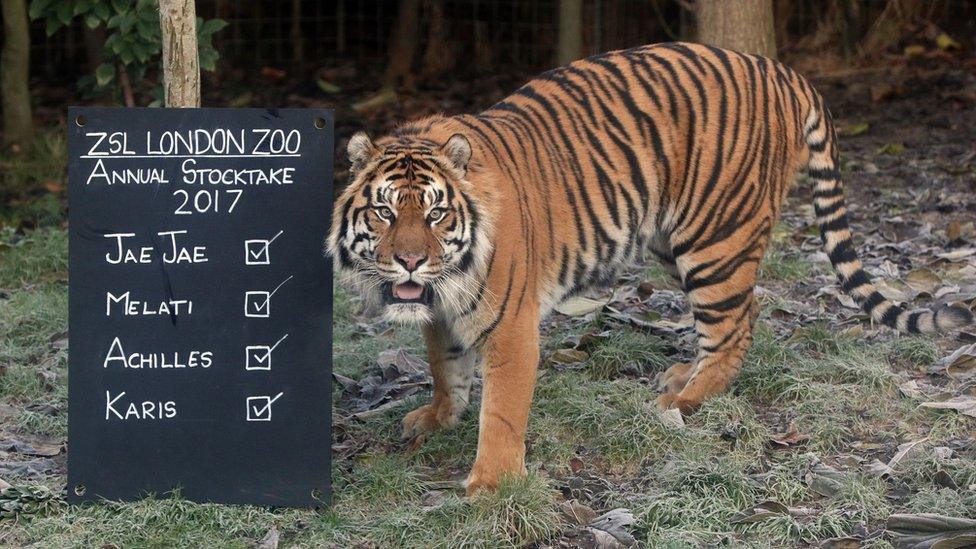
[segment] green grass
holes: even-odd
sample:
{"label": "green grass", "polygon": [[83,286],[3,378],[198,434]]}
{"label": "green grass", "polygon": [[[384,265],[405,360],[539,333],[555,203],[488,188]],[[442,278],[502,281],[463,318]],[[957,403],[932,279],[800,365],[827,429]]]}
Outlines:
{"label": "green grass", "polygon": [[[38,511],[0,520],[0,545],[157,547],[184,546],[252,547],[274,526],[283,546],[502,547],[552,543],[570,528],[558,510],[565,493],[601,513],[624,506],[636,515],[631,534],[648,547],[696,547],[712,544],[762,547],[815,545],[828,538],[850,535],[863,525],[878,529],[890,513],[931,511],[974,517],[976,472],[972,454],[935,449],[972,435],[976,421],[960,414],[922,408],[897,390],[907,376],[931,365],[941,355],[929,339],[895,337],[868,342],[822,325],[808,325],[790,334],[775,334],[760,323],[754,347],[730,392],[708,401],[680,427],[663,421],[655,409],[654,377],[677,359],[666,354],[671,342],[621,327],[586,349],[590,356],[580,370],[546,369],[538,382],[527,435],[527,479],[506,479],[498,491],[468,499],[456,481],[464,477],[475,456],[478,430],[478,389],[456,429],[432,434],[420,449],[410,453],[399,439],[400,420],[407,411],[426,402],[427,395],[417,396],[383,415],[346,423],[344,435],[364,444],[354,455],[334,460],[334,505],[327,510],[295,510],[191,503],[170,493],[130,503],[76,506],[62,504],[63,476],[17,485],[43,495]],[[63,441],[66,433],[66,351],[51,344],[66,328],[66,236],[64,230],[51,228],[19,233],[7,230],[0,240],[0,367],[0,401],[17,410],[0,427],[8,433],[50,436]],[[336,371],[357,378],[385,349],[403,347],[423,356],[423,344],[417,329],[388,326],[359,317],[360,303],[338,287],[334,290]],[[836,494],[826,497],[813,493],[803,478],[815,460],[828,462],[858,451],[855,442],[887,447],[929,436],[925,448],[905,461],[894,478],[883,481],[838,464],[846,479]],[[731,517],[767,499],[813,511],[805,516],[778,515],[761,522],[734,524]],[[544,348],[558,349],[567,336],[603,330],[597,321],[569,321],[546,334]],[[769,443],[790,424],[809,439],[797,447],[777,448]],[[797,280],[806,272],[786,258],[770,270],[779,281]],[[29,404],[51,404],[63,412],[53,415],[25,409]],[[38,377],[39,370],[54,372],[54,380]]]}
{"label": "green grass", "polygon": [[607,339],[598,343],[589,353],[589,358],[587,362],[587,370],[593,379],[609,379],[620,376],[628,365],[632,366],[634,370],[653,374],[664,370],[672,361],[662,352],[663,342],[657,337],[631,331],[615,331]]}
{"label": "green grass", "polygon": [[67,157],[65,133],[62,127],[41,132],[32,144],[19,151],[0,151],[0,227],[6,226],[19,227],[23,225],[34,227],[56,224],[63,220],[65,209],[64,201],[57,193],[62,192],[65,186]]}
{"label": "green grass", "polygon": [[815,269],[813,263],[801,256],[797,252],[778,245],[774,245],[767,251],[759,269],[759,280],[771,280],[785,282],[797,282],[809,278]]}

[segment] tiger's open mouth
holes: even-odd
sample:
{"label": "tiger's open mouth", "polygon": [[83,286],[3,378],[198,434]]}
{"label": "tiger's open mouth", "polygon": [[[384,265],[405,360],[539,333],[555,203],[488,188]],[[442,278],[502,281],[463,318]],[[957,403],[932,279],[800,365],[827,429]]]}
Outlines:
{"label": "tiger's open mouth", "polygon": [[388,304],[408,304],[413,303],[427,305],[431,305],[433,296],[430,287],[413,281],[408,281],[400,284],[386,283],[383,287],[383,293],[384,301]]}

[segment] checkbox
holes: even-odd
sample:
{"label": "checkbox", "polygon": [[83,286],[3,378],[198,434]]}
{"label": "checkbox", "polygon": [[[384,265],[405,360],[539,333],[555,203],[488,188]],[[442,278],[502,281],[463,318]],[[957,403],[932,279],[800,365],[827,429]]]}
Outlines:
{"label": "checkbox", "polygon": [[270,265],[269,241],[265,240],[245,240],[245,265]]}
{"label": "checkbox", "polygon": [[279,231],[275,236],[270,239],[253,239],[245,240],[245,265],[270,265],[270,244],[283,234],[283,231]]}
{"label": "checkbox", "polygon": [[270,346],[266,345],[254,345],[245,347],[245,370],[271,370],[271,357],[272,353],[284,339],[288,337],[288,334],[284,334],[275,344]]}
{"label": "checkbox", "polygon": [[271,347],[262,345],[256,346],[246,346],[246,361],[245,370],[271,370]]}
{"label": "checkbox", "polygon": [[266,291],[247,291],[245,294],[245,317],[249,317],[266,318],[270,316],[270,303],[271,293]]}
{"label": "checkbox", "polygon": [[266,291],[246,291],[244,298],[244,316],[250,318],[266,318],[270,317],[271,303],[271,297],[286,283],[293,278],[293,274],[281,282],[275,289],[270,292]]}
{"label": "checkbox", "polygon": [[272,397],[268,396],[257,396],[247,397],[246,402],[246,421],[263,421],[267,422],[271,421],[272,416],[271,409],[273,403],[283,396],[283,392],[279,392],[276,396]]}

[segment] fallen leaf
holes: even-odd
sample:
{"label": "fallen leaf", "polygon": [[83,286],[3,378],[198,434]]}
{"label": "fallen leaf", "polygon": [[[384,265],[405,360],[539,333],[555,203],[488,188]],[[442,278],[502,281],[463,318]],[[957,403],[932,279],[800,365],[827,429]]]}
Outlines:
{"label": "fallen leaf", "polygon": [[888,468],[893,470],[897,469],[898,465],[917,449],[920,449],[920,445],[928,441],[928,437],[922,439],[905,443],[899,445],[897,451],[887,464]]}
{"label": "fallen leaf", "polygon": [[333,83],[322,78],[316,78],[316,85],[324,92],[329,94],[333,94],[340,93],[343,89],[338,85]]}
{"label": "fallen leaf", "polygon": [[962,224],[958,220],[954,220],[950,222],[947,228],[947,239],[950,244],[961,242],[963,234],[962,229]]}
{"label": "fallen leaf", "polygon": [[936,37],[936,43],[939,48],[943,50],[949,50],[951,49],[956,50],[961,48],[960,44],[947,34],[943,32]]}
{"label": "fallen leaf", "polygon": [[396,92],[393,88],[384,88],[375,94],[353,104],[352,109],[357,113],[362,114],[380,107],[398,102],[398,96]]}
{"label": "fallen leaf", "polygon": [[924,46],[918,45],[909,45],[904,48],[903,52],[905,56],[911,58],[918,57],[924,54],[926,50]]}
{"label": "fallen leaf", "polygon": [[65,505],[63,491],[54,491],[44,486],[38,485],[9,485],[0,492],[0,519],[7,518],[14,518],[22,515],[47,514],[55,511]]}
{"label": "fallen leaf", "polygon": [[556,311],[567,316],[582,316],[600,310],[610,301],[610,296],[604,300],[600,300],[582,296],[575,296],[564,301],[556,307]]}
{"label": "fallen leaf", "polygon": [[18,461],[0,462],[0,477],[6,478],[29,477],[38,477],[46,475],[56,468],[54,461],[49,458],[37,458],[29,461]]}
{"label": "fallen leaf", "polygon": [[775,445],[782,447],[790,447],[802,444],[809,440],[810,436],[799,433],[795,425],[791,423],[788,429],[785,433],[775,435],[771,438],[770,442]]}
{"label": "fallen leaf", "polygon": [[932,271],[928,269],[918,269],[907,274],[904,278],[904,282],[915,291],[920,292],[927,292],[932,293],[941,283],[941,279]]}
{"label": "fallen leaf", "polygon": [[889,143],[880,147],[876,150],[876,154],[893,155],[899,155],[903,153],[905,149],[904,145],[893,143]]}
{"label": "fallen leaf", "polygon": [[821,462],[816,462],[810,469],[803,478],[811,490],[821,495],[830,497],[841,491],[847,483],[849,479],[849,475]]}
{"label": "fallen leaf", "polygon": [[818,547],[821,549],[856,549],[862,547],[862,539],[852,536],[848,536],[846,537],[833,538],[823,541]]}
{"label": "fallen leaf", "polygon": [[680,409],[672,408],[667,410],[660,412],[660,416],[663,423],[672,427],[679,429],[685,428],[685,424]]}
{"label": "fallen leaf", "polygon": [[960,261],[966,258],[976,255],[976,248],[965,248],[936,254],[936,257],[950,261]]}
{"label": "fallen leaf", "polygon": [[561,364],[571,364],[585,361],[589,358],[589,354],[583,351],[576,349],[559,349],[550,355],[549,360],[554,363]]}
{"label": "fallen leaf", "polygon": [[967,378],[976,375],[976,342],[959,348],[939,362],[940,369],[944,369],[949,376],[955,378]]}
{"label": "fallen leaf", "polygon": [[389,367],[394,367],[399,374],[426,374],[429,370],[428,364],[423,360],[402,349],[395,350],[387,350],[380,353],[377,360],[380,367],[385,369]]}
{"label": "fallen leaf", "polygon": [[637,294],[643,299],[645,299],[651,295],[652,295],[656,288],[654,284],[650,281],[645,281],[640,283],[637,287]]}
{"label": "fallen leaf", "polygon": [[776,516],[789,514],[789,508],[781,503],[771,500],[766,500],[748,509],[735,514],[730,520],[730,524],[745,524],[759,522]]}
{"label": "fallen leaf", "polygon": [[62,350],[67,348],[69,343],[68,332],[65,331],[54,334],[50,339],[51,345],[54,349]]}
{"label": "fallen leaf", "polygon": [[866,122],[862,122],[852,126],[844,129],[842,134],[848,136],[856,136],[864,134],[870,129],[870,124]]}
{"label": "fallen leaf", "polygon": [[279,542],[279,533],[276,526],[273,524],[259,542],[255,545],[255,549],[277,549]]}
{"label": "fallen leaf", "polygon": [[967,416],[976,417],[976,397],[965,395],[961,395],[945,401],[926,402],[921,404],[922,407],[937,409],[949,409],[956,410]]}
{"label": "fallen leaf", "polygon": [[875,459],[863,467],[863,470],[869,474],[884,478],[890,477],[894,475],[894,470],[886,464],[877,459]]}
{"label": "fallen leaf", "polygon": [[916,380],[909,380],[899,385],[899,391],[905,396],[909,398],[914,398],[922,395],[921,388]]}
{"label": "fallen leaf", "polygon": [[636,545],[636,539],[628,532],[627,527],[633,525],[635,519],[631,511],[625,508],[617,508],[606,513],[596,518],[589,524],[590,528],[604,532],[610,535],[619,543],[625,547],[631,547]]}
{"label": "fallen leaf", "polygon": [[579,525],[586,525],[593,521],[596,517],[596,513],[593,509],[577,500],[573,499],[560,503],[560,509],[562,513],[572,524]]}
{"label": "fallen leaf", "polygon": [[574,457],[570,459],[569,465],[571,470],[574,474],[579,472],[583,469],[585,464],[579,457]]}
{"label": "fallen leaf", "polygon": [[65,191],[65,186],[63,183],[55,181],[46,181],[44,184],[45,189],[52,193],[59,193]]}
{"label": "fallen leaf", "polygon": [[894,545],[899,548],[942,549],[970,547],[976,543],[976,520],[958,517],[952,517],[931,513],[919,513],[917,514],[894,514],[889,517],[886,524],[886,528],[891,535]]}
{"label": "fallen leaf", "polygon": [[0,450],[33,456],[50,457],[60,454],[61,450],[61,444],[57,443],[47,443],[37,442],[29,443],[14,439],[7,439],[5,440],[0,440]]}

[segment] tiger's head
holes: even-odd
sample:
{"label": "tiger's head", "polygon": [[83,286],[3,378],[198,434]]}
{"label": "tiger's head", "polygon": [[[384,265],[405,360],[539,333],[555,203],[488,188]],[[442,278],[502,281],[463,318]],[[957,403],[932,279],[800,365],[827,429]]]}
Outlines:
{"label": "tiger's head", "polygon": [[336,270],[359,284],[366,298],[378,300],[388,321],[430,323],[436,310],[459,313],[473,295],[471,280],[483,267],[489,244],[487,240],[487,220],[468,180],[472,151],[469,140],[461,134],[455,134],[444,142],[409,135],[382,139],[374,143],[361,131],[350,139],[346,151],[351,164],[350,183],[337,201],[327,246],[335,261]]}

